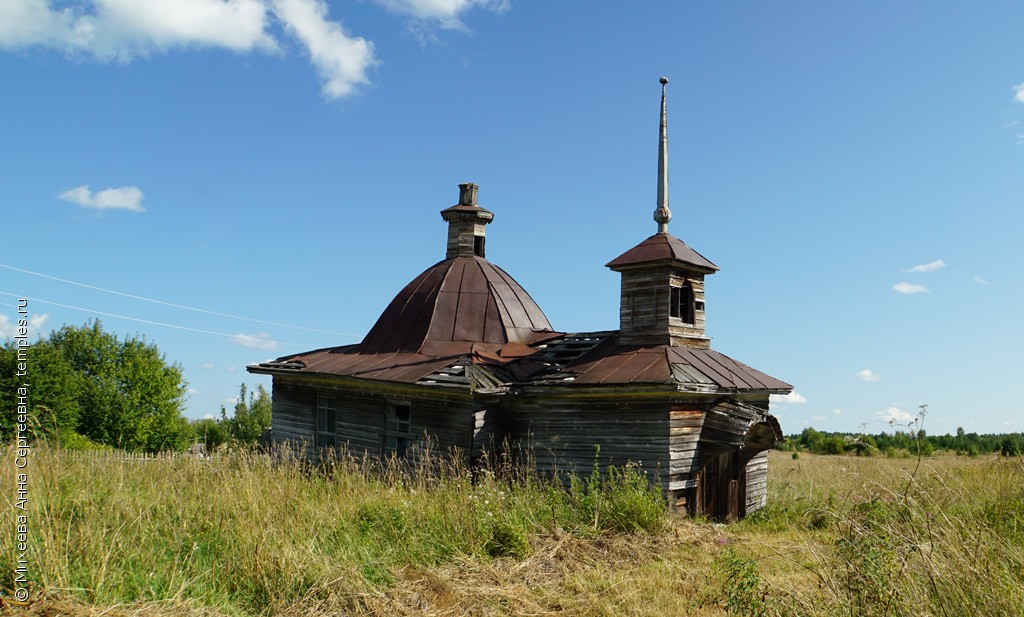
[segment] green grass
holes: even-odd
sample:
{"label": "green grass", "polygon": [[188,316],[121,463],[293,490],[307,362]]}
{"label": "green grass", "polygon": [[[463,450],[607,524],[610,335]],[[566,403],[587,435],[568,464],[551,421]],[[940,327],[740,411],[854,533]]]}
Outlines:
{"label": "green grass", "polygon": [[[519,469],[471,474],[467,468],[438,462],[414,472],[395,464],[370,466],[341,460],[329,473],[294,462],[236,453],[205,460],[186,458],[129,462],[111,454],[72,455],[36,448],[30,461],[29,547],[36,613],[267,615],[272,614],[461,615],[1023,615],[1024,608],[1024,464],[1020,458],[939,456],[918,460],[772,453],[768,508],[739,523],[723,526],[669,514],[660,495],[633,469],[617,470],[603,481],[595,476],[573,479],[566,490]],[[0,587],[9,592],[14,563],[13,510],[9,503],[0,524]],[[15,467],[6,464],[0,472],[3,487],[13,487]]]}

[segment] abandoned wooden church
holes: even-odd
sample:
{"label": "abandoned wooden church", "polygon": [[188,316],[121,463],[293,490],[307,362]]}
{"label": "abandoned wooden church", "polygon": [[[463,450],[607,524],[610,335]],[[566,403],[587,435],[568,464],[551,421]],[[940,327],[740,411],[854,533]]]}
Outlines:
{"label": "abandoned wooden church", "polygon": [[324,448],[343,447],[356,455],[403,456],[428,440],[439,451],[459,451],[471,459],[504,439],[530,449],[539,469],[590,472],[598,445],[601,466],[640,462],[673,501],[693,513],[722,518],[740,517],[761,507],[766,499],[767,453],[782,436],[778,422],[769,412],[769,395],[789,393],[793,387],[711,349],[705,330],[705,278],[719,268],[669,232],[665,91],[663,77],[656,211],[657,232],[606,264],[621,275],[620,325],[615,331],[565,333],[554,330],[540,307],[512,277],[485,258],[485,228],[494,215],[477,204],[477,185],[461,183],[458,203],[440,212],[448,225],[446,258],[425,270],[398,293],[360,344],[310,351],[247,367],[251,373],[273,375],[273,441],[303,447],[312,457]]}

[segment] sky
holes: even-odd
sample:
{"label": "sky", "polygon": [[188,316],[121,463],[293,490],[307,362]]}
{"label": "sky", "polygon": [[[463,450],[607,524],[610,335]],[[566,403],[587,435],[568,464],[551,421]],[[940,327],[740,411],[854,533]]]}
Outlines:
{"label": "sky", "polygon": [[772,405],[785,430],[891,431],[927,405],[928,433],[1024,431],[1024,250],[1024,4],[868,0],[861,2],[526,2],[514,0],[0,0],[0,201],[7,240],[0,251],[0,337],[13,336],[18,298],[28,298],[34,337],[95,318],[117,336],[144,336],[185,371],[188,417],[201,418],[233,403],[241,383],[271,385],[243,367],[294,352],[358,342],[405,283],[445,256],[446,226],[437,212],[456,203],[460,181],[478,183],[480,204],[496,214],[488,232],[488,256],[526,287],[558,331],[617,329],[619,277],[603,265],[654,232],[660,75],[667,76],[671,232],[722,268],[707,280],[707,325],[713,348],[796,386]]}

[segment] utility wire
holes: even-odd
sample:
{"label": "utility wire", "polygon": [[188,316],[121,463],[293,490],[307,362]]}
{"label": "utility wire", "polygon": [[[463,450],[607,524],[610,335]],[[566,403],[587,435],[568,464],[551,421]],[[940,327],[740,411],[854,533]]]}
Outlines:
{"label": "utility wire", "polygon": [[359,338],[359,335],[348,333],[311,328],[267,321],[250,318],[203,309],[135,295],[78,282],[28,270],[0,263],[0,268],[3,268],[52,280],[89,289],[162,305],[211,315],[267,325],[321,333],[332,334]]}
{"label": "utility wire", "polygon": [[309,348],[314,346],[304,344],[292,343],[274,340],[257,338],[242,334],[230,334],[171,324],[115,314],[36,298],[0,291],[0,295],[26,299],[31,301],[105,316],[175,329],[224,337],[237,340],[242,337],[261,343]]}

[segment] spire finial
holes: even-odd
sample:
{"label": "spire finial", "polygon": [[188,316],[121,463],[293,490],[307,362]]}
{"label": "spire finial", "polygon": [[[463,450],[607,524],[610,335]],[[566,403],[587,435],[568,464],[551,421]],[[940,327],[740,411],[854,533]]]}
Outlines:
{"label": "spire finial", "polygon": [[659,81],[662,85],[661,112],[659,142],[658,166],[657,206],[652,217],[658,224],[658,233],[668,233],[668,224],[672,217],[668,201],[668,166],[667,125],[666,102],[666,88],[668,81],[668,77],[661,77]]}

